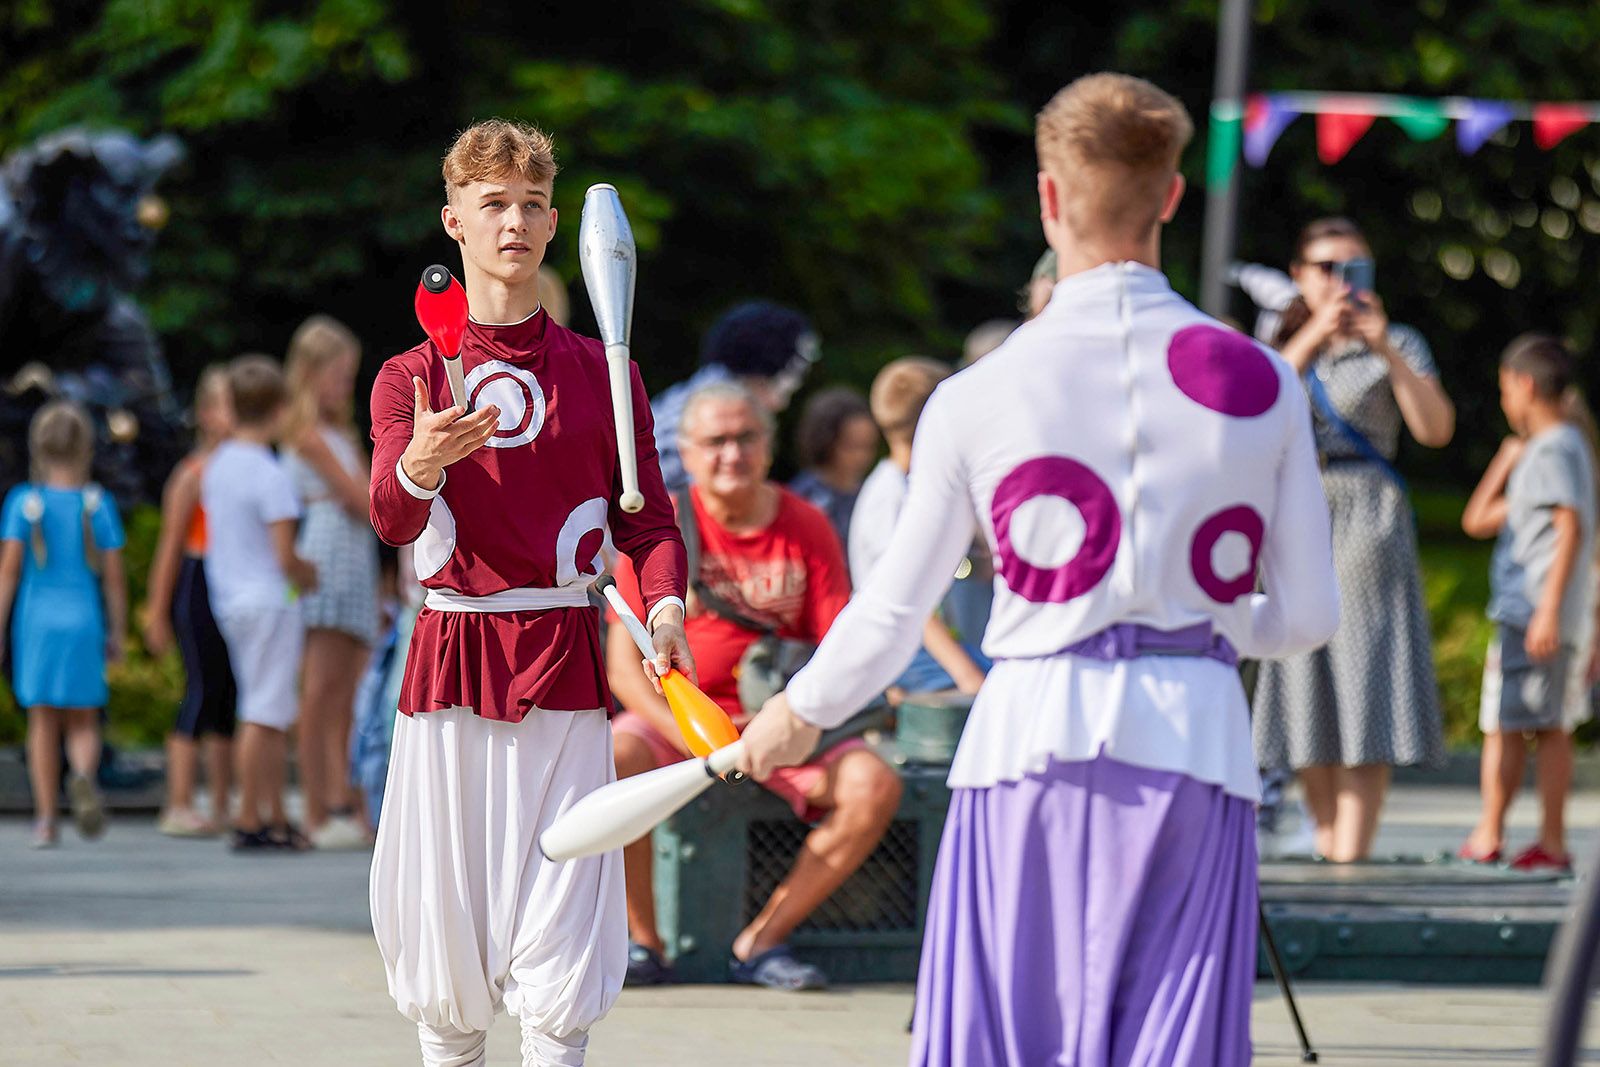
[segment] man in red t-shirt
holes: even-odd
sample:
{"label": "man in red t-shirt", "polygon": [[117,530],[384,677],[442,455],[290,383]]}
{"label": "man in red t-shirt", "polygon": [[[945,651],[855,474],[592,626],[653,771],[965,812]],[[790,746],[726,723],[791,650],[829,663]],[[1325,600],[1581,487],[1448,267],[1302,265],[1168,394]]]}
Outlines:
{"label": "man in red t-shirt", "polygon": [[[686,404],[679,428],[682,459],[693,482],[689,495],[700,540],[699,577],[712,596],[787,639],[818,643],[849,598],[848,571],[837,536],[824,513],[766,478],[772,462],[772,418],[741,385],[720,382],[696,392]],[[816,822],[792,869],[756,918],[733,941],[731,969],[735,980],[785,989],[821,988],[827,981],[819,969],[794,959],[784,943],[790,932],[861,864],[878,843],[897,809],[901,788],[897,774],[857,739],[838,744],[804,765],[777,772],[764,784],[808,821]],[[607,644],[608,679],[626,710],[612,722],[617,774],[630,777],[688,755],[667,705],[642,672],[633,642],[614,618]],[[685,628],[703,688],[741,727],[746,717],[739,700],[735,667],[759,633],[711,612],[691,590]],[[655,921],[649,836],[625,849],[630,946],[629,981],[644,984],[669,978]],[[616,570],[619,588],[636,610],[640,600],[632,567],[623,559]]]}

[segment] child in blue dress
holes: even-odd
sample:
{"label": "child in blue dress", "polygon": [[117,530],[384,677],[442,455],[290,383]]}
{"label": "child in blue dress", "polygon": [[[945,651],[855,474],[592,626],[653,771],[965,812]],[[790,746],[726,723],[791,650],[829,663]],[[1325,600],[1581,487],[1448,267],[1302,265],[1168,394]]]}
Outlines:
{"label": "child in blue dress", "polygon": [[47,847],[56,844],[61,741],[64,731],[70,775],[67,790],[78,830],[86,839],[98,836],[105,827],[104,807],[93,781],[101,750],[99,715],[108,698],[106,665],[121,660],[126,622],[126,588],[121,550],[125,539],[114,500],[89,480],[94,432],[86,411],[74,404],[58,400],[40,408],[29,427],[32,480],[12,488],[0,510],[0,645],[10,639],[13,694],[28,716],[28,761],[36,811],[34,846]]}

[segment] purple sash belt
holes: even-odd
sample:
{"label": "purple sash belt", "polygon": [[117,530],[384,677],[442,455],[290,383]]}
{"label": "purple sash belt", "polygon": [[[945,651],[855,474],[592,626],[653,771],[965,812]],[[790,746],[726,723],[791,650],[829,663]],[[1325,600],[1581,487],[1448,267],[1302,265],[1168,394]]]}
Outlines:
{"label": "purple sash belt", "polygon": [[1106,662],[1130,660],[1145,656],[1183,656],[1214,659],[1231,667],[1238,666],[1237,652],[1224,637],[1214,632],[1210,623],[1202,622],[1177,630],[1167,631],[1132,623],[1118,623],[1064,648],[1063,652]]}

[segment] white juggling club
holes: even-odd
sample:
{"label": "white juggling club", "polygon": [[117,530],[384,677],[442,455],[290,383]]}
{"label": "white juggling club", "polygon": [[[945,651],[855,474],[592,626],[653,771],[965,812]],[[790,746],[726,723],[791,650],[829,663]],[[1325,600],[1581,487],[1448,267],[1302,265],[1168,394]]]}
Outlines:
{"label": "white juggling club", "polygon": [[624,847],[639,839],[734,768],[744,751],[740,740],[717,750],[704,760],[690,759],[602,786],[581,799],[559,816],[539,837],[540,848],[548,859],[560,861],[587,856]]}
{"label": "white juggling club", "polygon": [[636,248],[631,228],[615,188],[604,183],[591,186],[586,193],[580,224],[580,264],[606,354],[623,488],[619,503],[625,512],[639,512],[644,502],[639,491],[630,377],[629,372],[631,325],[636,277]]}

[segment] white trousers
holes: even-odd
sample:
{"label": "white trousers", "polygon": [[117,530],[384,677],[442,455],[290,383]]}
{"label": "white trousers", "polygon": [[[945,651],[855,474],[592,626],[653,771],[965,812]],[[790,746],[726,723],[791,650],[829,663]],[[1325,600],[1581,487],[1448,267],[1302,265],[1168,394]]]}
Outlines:
{"label": "white trousers", "polygon": [[531,712],[521,724],[499,723],[454,709],[397,718],[370,880],[372,922],[392,995],[400,1012],[418,1024],[424,1063],[430,1067],[475,1067],[483,1062],[484,1034],[501,1006],[520,1021],[524,1067],[582,1067],[588,1028],[607,1013],[622,988],[627,954],[623,866],[620,852],[559,864],[543,859],[536,837],[561,812],[586,793],[614,779],[610,728],[603,712]]}

